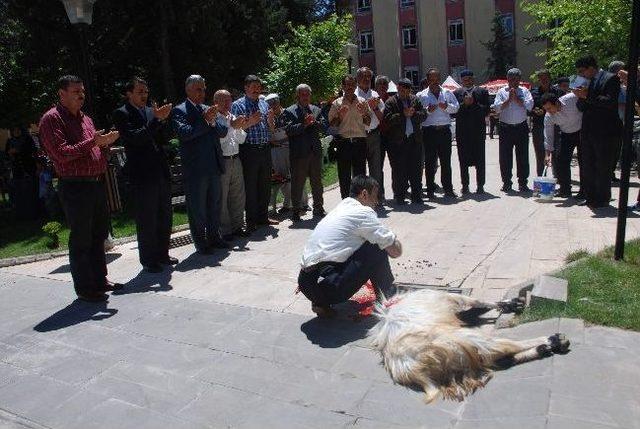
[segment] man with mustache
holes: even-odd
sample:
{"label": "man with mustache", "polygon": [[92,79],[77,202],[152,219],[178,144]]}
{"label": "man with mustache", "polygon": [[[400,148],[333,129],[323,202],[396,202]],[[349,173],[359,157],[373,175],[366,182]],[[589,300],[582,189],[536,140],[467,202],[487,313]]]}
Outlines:
{"label": "man with mustache", "polygon": [[71,231],[69,237],[69,262],[75,290],[79,299],[88,302],[102,302],[107,300],[106,291],[121,289],[122,285],[109,282],[106,277],[107,273],[104,242],[108,235],[109,225],[109,211],[107,205],[105,182],[108,148],[118,139],[119,133],[115,131],[110,132],[96,131],[92,119],[81,111],[86,96],[83,82],[78,76],[64,75],[58,81],[59,102],[42,116],[39,127],[41,143],[52,161],[59,180],[59,192],[67,223]]}

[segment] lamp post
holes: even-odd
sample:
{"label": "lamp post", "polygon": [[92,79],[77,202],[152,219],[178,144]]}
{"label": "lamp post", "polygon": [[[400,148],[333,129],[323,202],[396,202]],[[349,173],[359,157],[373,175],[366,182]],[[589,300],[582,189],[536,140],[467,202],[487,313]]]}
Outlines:
{"label": "lamp post", "polygon": [[639,58],[638,52],[640,45],[640,0],[633,0],[631,28],[629,46],[629,55],[627,64],[629,69],[627,89],[627,95],[625,111],[625,121],[623,133],[623,143],[621,165],[622,163],[620,186],[617,225],[616,240],[614,256],[616,260],[620,260],[624,258],[624,251],[627,215],[628,195],[633,133],[635,104],[637,93],[638,62]]}
{"label": "lamp post", "polygon": [[85,110],[93,114],[93,94],[90,58],[86,32],[88,27],[92,22],[93,6],[96,0],[61,0],[65,8],[69,20],[76,30],[78,38],[80,50],[80,67],[81,71],[80,76],[83,79],[85,88]]}
{"label": "lamp post", "polygon": [[350,42],[349,42],[344,45],[343,50],[344,55],[347,61],[347,69],[348,67],[347,73],[351,75],[352,63],[353,60],[357,54],[357,49],[358,49],[357,45],[354,44]]}

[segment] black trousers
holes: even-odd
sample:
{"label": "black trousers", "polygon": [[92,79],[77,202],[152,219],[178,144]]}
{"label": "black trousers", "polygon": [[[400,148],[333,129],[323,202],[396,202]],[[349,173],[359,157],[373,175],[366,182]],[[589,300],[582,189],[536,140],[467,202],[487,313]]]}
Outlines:
{"label": "black trousers", "polygon": [[271,173],[272,169],[271,150],[269,146],[265,146],[257,147],[246,143],[240,146],[240,156],[242,164],[246,198],[245,208],[246,216],[246,223],[248,228],[254,227],[259,224],[266,224],[268,220],[268,210],[271,194]]}
{"label": "black trousers", "polygon": [[393,294],[393,282],[394,278],[391,271],[388,254],[376,245],[366,242],[343,263],[320,263],[317,268],[310,271],[301,270],[298,279],[299,289],[314,305],[325,306],[345,302],[357,292],[369,279],[376,289],[388,295]]}
{"label": "black trousers", "polygon": [[366,174],[366,156],[367,152],[366,139],[362,138],[345,139],[338,136],[336,156],[341,197],[346,199],[349,195],[352,177]]}
{"label": "black trousers", "polygon": [[441,174],[441,184],[445,192],[453,192],[451,163],[452,143],[452,136],[450,126],[436,127],[430,126],[422,128],[423,132],[425,163],[426,182],[428,192],[434,192],[436,188],[435,183],[435,177],[438,161],[440,162]]}
{"label": "black trousers", "polygon": [[106,192],[104,180],[96,181],[76,181],[72,179],[60,179],[59,194],[70,231],[68,246],[69,246],[69,262],[75,290],[78,295],[89,295],[101,293],[106,281],[107,270],[104,246],[104,242],[108,235],[110,217],[107,205]]}
{"label": "black trousers", "polygon": [[422,198],[422,171],[421,166],[422,152],[423,148],[419,141],[416,140],[415,133],[408,137],[405,137],[402,142],[389,142],[388,147],[388,151],[392,173],[392,187],[395,200],[406,198],[408,188],[411,187],[411,200],[418,200]]}
{"label": "black trousers", "polygon": [[581,133],[582,158],[584,167],[583,180],[583,191],[587,204],[599,207],[608,205],[611,198],[611,169],[613,152],[612,148],[620,139],[619,135],[604,135],[600,133],[586,132],[584,127]]}
{"label": "black trousers", "polygon": [[544,172],[545,164],[545,157],[546,153],[544,145],[544,129],[543,125],[532,127],[532,139],[536,160],[536,172],[537,176],[541,176]]}
{"label": "black trousers", "polygon": [[580,179],[580,187],[582,188],[583,179],[582,178],[583,174],[582,155],[582,150],[580,146],[580,131],[573,133],[560,133],[560,144],[554,157],[555,166],[554,171],[558,180],[561,193],[570,193],[572,185],[571,182],[571,163],[573,155],[575,149],[577,149]]}
{"label": "black trousers", "polygon": [[322,152],[317,153],[312,153],[305,157],[301,158],[294,158],[290,159],[291,169],[291,187],[293,212],[300,212],[301,206],[301,199],[307,177],[309,178],[313,200],[313,207],[314,211],[319,211],[323,210],[323,196],[322,173]]}
{"label": "black trousers", "polygon": [[159,179],[154,182],[133,184],[131,189],[135,208],[135,217],[140,264],[145,265],[158,264],[168,259],[168,254],[172,223],[171,188],[168,179]]}
{"label": "black trousers", "polygon": [[184,185],[190,230],[196,249],[200,251],[206,248],[212,240],[219,239],[220,231],[221,199],[221,184],[219,175],[207,174],[199,174],[192,172],[184,176]]}
{"label": "black trousers", "polygon": [[526,187],[529,175],[529,155],[528,148],[529,130],[526,121],[513,126],[500,122],[499,127],[499,161],[502,181],[504,185],[511,186],[512,182],[513,153],[515,147],[515,153],[517,168],[518,185]]}
{"label": "black trousers", "polygon": [[[478,146],[478,150],[473,150],[476,175],[476,183],[477,187],[484,187],[486,178],[485,141],[484,136],[480,136],[483,138],[479,138],[472,142],[470,142],[468,148],[472,144]],[[462,187],[469,187],[470,181],[469,169],[470,167],[465,161],[465,156],[461,152],[459,143],[458,146],[458,154],[460,166],[461,178]]]}

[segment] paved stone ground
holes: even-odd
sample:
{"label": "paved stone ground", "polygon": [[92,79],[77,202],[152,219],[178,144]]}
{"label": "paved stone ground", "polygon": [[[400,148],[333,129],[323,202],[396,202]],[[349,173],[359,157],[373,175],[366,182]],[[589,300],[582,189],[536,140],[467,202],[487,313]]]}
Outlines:
{"label": "paved stone ground", "polygon": [[[194,255],[191,244],[171,251],[183,261],[174,270],[154,275],[140,273],[134,243],[119,247],[110,256],[110,278],[128,282],[127,289],[102,306],[75,303],[66,258],[0,269],[0,427],[99,428],[123,427],[148,428],[253,427],[415,427],[634,428],[640,426],[640,368],[637,357],[640,350],[640,334],[585,325],[575,320],[549,320],[499,332],[518,339],[565,331],[574,345],[570,353],[499,372],[488,386],[462,403],[442,402],[425,406],[419,393],[392,384],[364,339],[372,320],[354,321],[348,318],[321,322],[311,316],[307,300],[293,294],[299,253],[312,225],[310,220],[295,228],[287,221],[251,241],[239,242],[233,251],[206,258]],[[582,248],[596,250],[613,242],[615,211],[594,212],[561,201],[543,204],[520,196],[500,195],[496,162],[489,164],[487,190],[492,194],[481,201],[471,198],[448,204],[442,199],[420,210],[390,211],[384,216],[404,241],[407,255],[394,266],[399,282],[466,287],[475,295],[495,299],[508,287],[534,275],[559,267],[568,251]],[[637,217],[629,221],[629,236],[639,236],[640,226]],[[327,193],[328,209],[338,201],[337,190]],[[497,144],[488,144],[489,159],[497,159]]]}

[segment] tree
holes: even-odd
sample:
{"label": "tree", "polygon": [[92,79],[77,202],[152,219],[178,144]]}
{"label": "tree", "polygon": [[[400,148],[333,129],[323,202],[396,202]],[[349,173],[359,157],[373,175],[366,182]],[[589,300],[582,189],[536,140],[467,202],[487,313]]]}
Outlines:
{"label": "tree", "polygon": [[482,44],[490,51],[490,56],[487,60],[488,71],[487,71],[489,79],[505,78],[507,71],[515,62],[516,53],[513,41],[513,36],[509,35],[504,27],[501,15],[497,12],[492,21],[492,25],[491,29],[494,36],[493,40]]}
{"label": "tree", "polygon": [[343,46],[352,39],[352,18],[348,15],[341,17],[334,15],[325,20],[305,26],[291,27],[292,36],[287,40],[276,45],[269,53],[269,64],[264,75],[265,81],[270,91],[277,92],[284,103],[289,103],[294,99],[295,87],[302,82],[311,86],[315,100],[325,99],[331,96],[339,86],[343,75],[347,72],[346,62],[343,57]]}
{"label": "tree", "polygon": [[626,58],[631,24],[632,1],[626,0],[564,0],[524,1],[520,2],[523,10],[531,15],[542,29],[539,36],[548,40],[548,48],[539,54],[546,57],[547,68],[555,75],[570,75],[575,73],[574,63],[577,58],[589,54],[594,55],[601,64],[607,64],[612,60]]}

